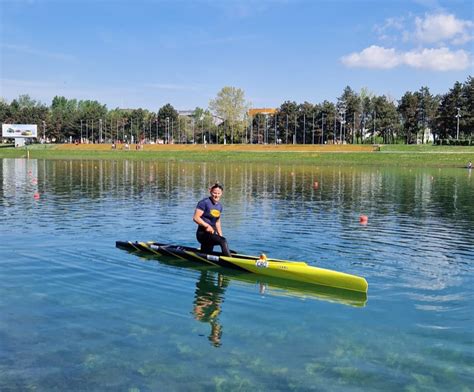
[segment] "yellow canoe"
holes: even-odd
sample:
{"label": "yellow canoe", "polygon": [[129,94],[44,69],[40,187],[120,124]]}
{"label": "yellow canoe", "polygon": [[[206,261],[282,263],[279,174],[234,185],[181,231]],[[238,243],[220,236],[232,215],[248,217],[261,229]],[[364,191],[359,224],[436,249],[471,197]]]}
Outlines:
{"label": "yellow canoe", "polygon": [[210,254],[201,253],[199,249],[183,246],[164,244],[153,242],[146,242],[116,241],[116,247],[129,250],[136,250],[160,255],[173,256],[181,259],[199,262],[207,264],[235,269],[261,275],[301,282],[312,284],[365,293],[368,291],[368,282],[362,277],[341,272],[311,266],[304,262],[283,260],[233,253],[231,257],[223,255],[217,252]]}

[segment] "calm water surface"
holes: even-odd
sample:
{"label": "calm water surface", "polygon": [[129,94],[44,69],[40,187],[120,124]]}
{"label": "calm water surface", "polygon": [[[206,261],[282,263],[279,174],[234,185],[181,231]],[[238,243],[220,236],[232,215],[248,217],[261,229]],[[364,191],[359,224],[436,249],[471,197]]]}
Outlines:
{"label": "calm water surface", "polygon": [[[421,391],[430,390],[471,391],[474,384],[474,314],[474,174],[467,170],[427,169],[422,170],[233,164],[212,164],[94,161],[57,161],[0,159],[0,390],[185,391],[310,391]],[[270,257],[306,261],[310,264],[364,276],[369,281],[369,297],[360,299],[292,284],[171,260],[148,258],[116,249],[115,240],[154,240],[195,246],[195,225],[190,221],[197,201],[206,195],[206,187],[217,179],[225,185],[223,227],[232,248],[247,254],[266,252]],[[361,213],[370,217],[367,226],[359,223]]]}

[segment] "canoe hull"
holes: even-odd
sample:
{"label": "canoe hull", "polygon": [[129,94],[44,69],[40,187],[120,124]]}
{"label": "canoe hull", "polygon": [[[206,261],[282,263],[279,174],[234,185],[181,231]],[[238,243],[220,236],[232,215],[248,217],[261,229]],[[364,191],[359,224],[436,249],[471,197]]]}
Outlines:
{"label": "canoe hull", "polygon": [[189,247],[155,243],[157,242],[133,242],[117,241],[116,246],[123,249],[140,251],[159,255],[176,257],[185,260],[189,260],[211,265],[235,269],[261,275],[330,287],[366,293],[368,289],[367,281],[362,277],[345,273],[311,266],[304,262],[296,262],[269,258],[265,260],[261,260],[256,256],[249,256],[236,253],[229,257],[216,252],[209,254],[201,253],[199,249]]}

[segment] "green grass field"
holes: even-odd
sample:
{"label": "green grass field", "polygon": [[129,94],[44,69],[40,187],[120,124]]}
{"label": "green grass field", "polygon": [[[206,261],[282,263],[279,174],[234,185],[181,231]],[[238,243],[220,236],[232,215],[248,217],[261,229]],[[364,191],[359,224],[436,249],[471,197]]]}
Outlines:
{"label": "green grass field", "polygon": [[119,149],[113,151],[110,145],[32,145],[27,147],[17,148],[10,147],[0,148],[0,158],[15,158],[24,157],[43,159],[106,159],[119,160],[123,159],[138,160],[206,162],[220,162],[224,161],[290,164],[347,165],[422,167],[465,167],[469,161],[474,161],[474,146],[465,147],[460,146],[404,145],[381,145],[379,151],[368,145],[360,146],[343,145],[339,146],[302,145],[278,146],[266,145],[210,145],[206,148],[201,145],[145,145],[143,150],[136,151],[132,145],[129,151]]}

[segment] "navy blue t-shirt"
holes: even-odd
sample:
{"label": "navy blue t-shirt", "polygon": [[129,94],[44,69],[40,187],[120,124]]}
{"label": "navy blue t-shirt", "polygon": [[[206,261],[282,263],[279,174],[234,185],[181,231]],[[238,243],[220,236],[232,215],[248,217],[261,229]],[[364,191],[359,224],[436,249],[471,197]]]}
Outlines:
{"label": "navy blue t-shirt", "polygon": [[200,201],[199,201],[196,208],[203,211],[201,218],[207,223],[211,225],[212,227],[216,228],[216,221],[220,218],[223,208],[220,202],[214,204],[210,197],[208,197]]}

